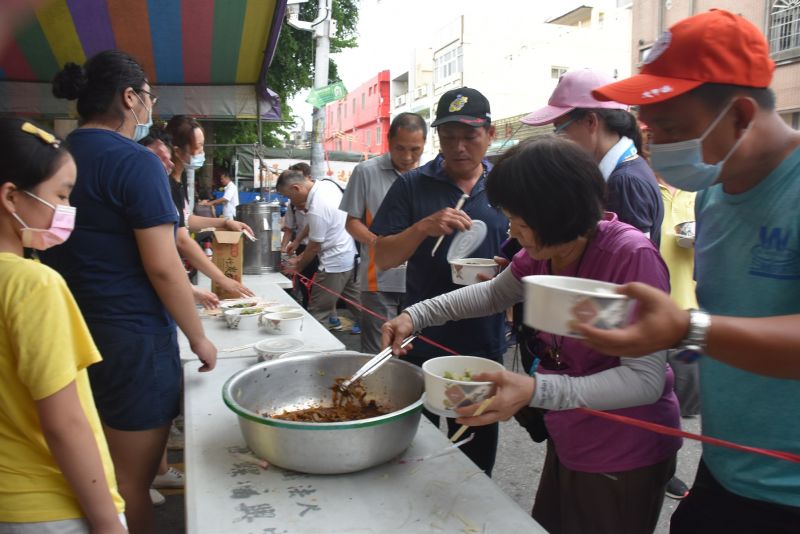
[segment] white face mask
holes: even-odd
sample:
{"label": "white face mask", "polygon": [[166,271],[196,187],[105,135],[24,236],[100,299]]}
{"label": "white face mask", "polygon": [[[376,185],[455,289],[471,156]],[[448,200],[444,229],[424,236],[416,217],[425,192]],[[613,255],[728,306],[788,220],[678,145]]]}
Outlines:
{"label": "white face mask", "polygon": [[732,155],[750,130],[756,119],[751,120],[743,133],[722,160],[714,164],[705,163],[703,159],[702,142],[725,115],[734,103],[733,99],[714,120],[699,138],[672,143],[656,144],[650,144],[650,153],[653,170],[663,178],[669,184],[681,190],[693,192],[702,190],[714,185],[717,181],[724,165]]}
{"label": "white face mask", "polygon": [[153,124],[152,113],[152,109],[145,106],[143,101],[139,95],[134,92],[134,93],[148,112],[148,119],[146,123],[140,123],[138,118],[136,114],[132,109],[130,110],[133,114],[137,124],[133,135],[133,139],[136,143],[147,136]]}
{"label": "white face mask", "polygon": [[203,151],[202,153],[195,155],[190,156],[189,161],[185,163],[186,169],[197,169],[201,168],[204,164],[205,160],[205,155]]}

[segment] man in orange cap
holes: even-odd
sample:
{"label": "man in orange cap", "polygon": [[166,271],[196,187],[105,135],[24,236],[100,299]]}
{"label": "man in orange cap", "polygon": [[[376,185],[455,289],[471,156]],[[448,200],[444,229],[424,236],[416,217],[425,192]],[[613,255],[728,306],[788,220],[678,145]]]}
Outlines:
{"label": "man in orange cap", "polygon": [[[700,356],[703,430],[707,435],[755,447],[800,453],[800,426],[797,414],[800,398],[800,221],[797,212],[800,193],[800,133],[789,128],[775,110],[775,97],[769,87],[774,69],[767,42],[758,29],[742,17],[717,9],[677,22],[656,42],[639,75],[594,90],[595,97],[640,106],[641,119],[652,129],[651,159],[654,170],[675,188],[697,192],[696,276],[699,310],[680,310],[666,294],[640,284],[626,285],[622,292],[640,301],[637,323],[612,332],[581,326],[589,345],[606,353],[634,357],[673,347],[685,349],[684,356]],[[705,446],[693,489],[672,517],[672,532],[797,532],[800,527],[800,464],[714,446]]]}

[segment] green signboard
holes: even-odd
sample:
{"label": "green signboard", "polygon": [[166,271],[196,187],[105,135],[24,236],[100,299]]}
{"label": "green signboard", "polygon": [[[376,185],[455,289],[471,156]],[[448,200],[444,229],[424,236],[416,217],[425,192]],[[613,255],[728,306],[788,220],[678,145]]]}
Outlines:
{"label": "green signboard", "polygon": [[307,97],[306,102],[317,108],[322,107],[327,104],[342,99],[347,95],[347,91],[343,83],[339,81],[325,87],[312,89]]}

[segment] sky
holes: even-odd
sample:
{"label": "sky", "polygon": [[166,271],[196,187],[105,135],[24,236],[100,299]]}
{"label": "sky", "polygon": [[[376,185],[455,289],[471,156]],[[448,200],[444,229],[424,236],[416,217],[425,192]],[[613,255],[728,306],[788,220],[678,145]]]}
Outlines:
{"label": "sky", "polygon": [[[530,17],[532,23],[537,23],[567,12],[581,5],[598,3],[594,2],[568,0],[359,0],[358,47],[333,55],[339,69],[340,77],[348,89],[357,87],[376,74],[409,57],[412,49],[425,47],[440,28],[460,14],[478,13],[493,17],[512,17],[525,16]],[[306,125],[310,125],[312,109],[305,101],[308,90],[301,92],[290,101],[295,114],[303,118]],[[491,11],[487,12],[487,5],[491,6]]]}

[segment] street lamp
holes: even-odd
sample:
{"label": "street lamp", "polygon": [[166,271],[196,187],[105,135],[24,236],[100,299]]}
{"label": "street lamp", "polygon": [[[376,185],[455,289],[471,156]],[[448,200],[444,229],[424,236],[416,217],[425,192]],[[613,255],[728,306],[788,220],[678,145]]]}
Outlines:
{"label": "street lamp", "polygon": [[[287,0],[287,24],[302,31],[310,31],[314,33],[315,47],[314,88],[318,89],[328,85],[332,5],[332,0],[318,0],[318,7],[317,16],[312,22],[299,20],[300,5],[309,0]],[[310,161],[312,176],[316,178],[324,175],[324,158],[323,139],[325,128],[325,120],[324,107],[315,107],[313,112],[311,154]]]}

